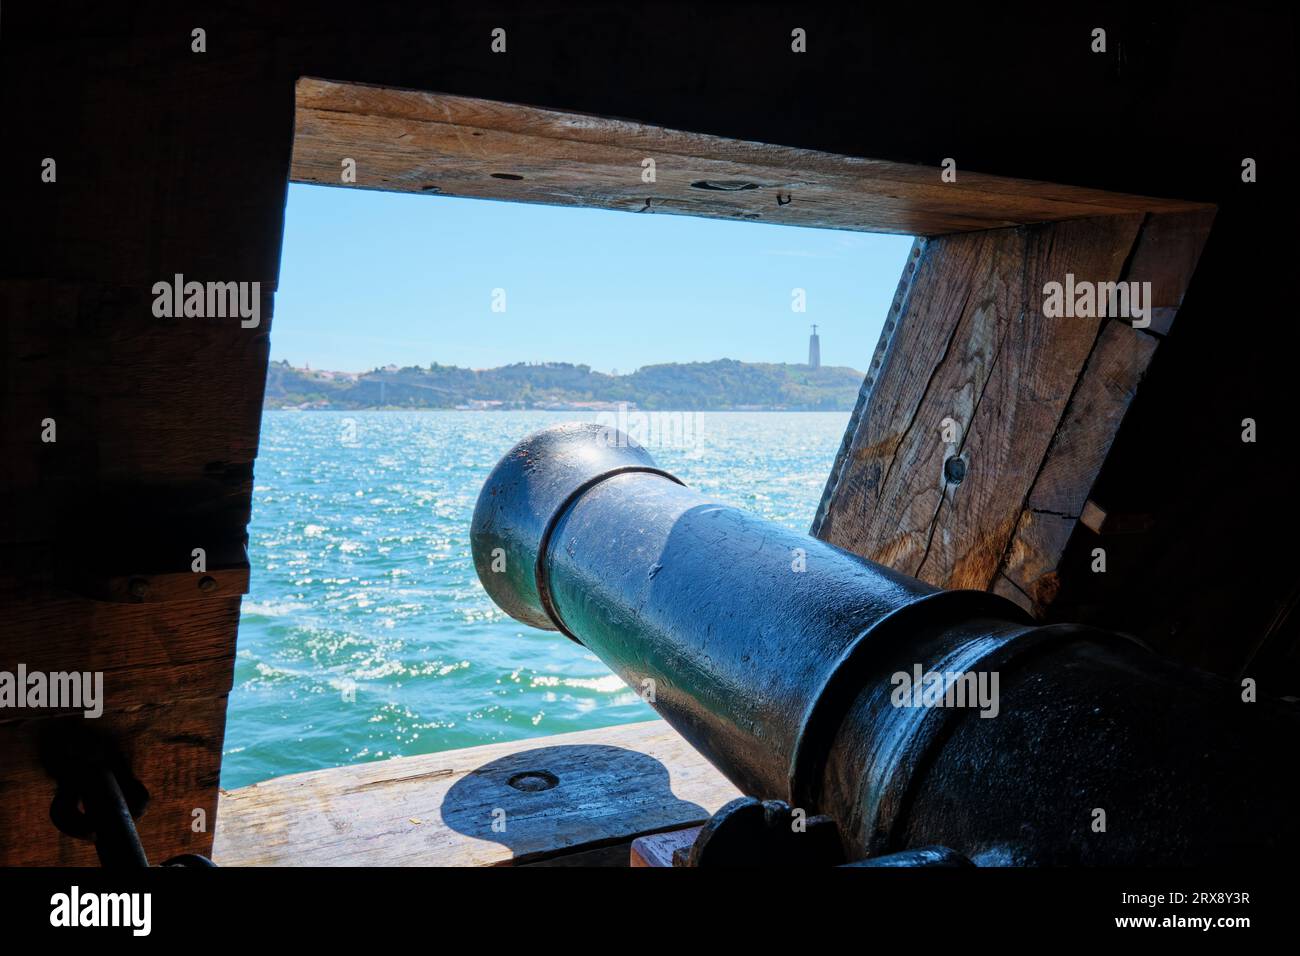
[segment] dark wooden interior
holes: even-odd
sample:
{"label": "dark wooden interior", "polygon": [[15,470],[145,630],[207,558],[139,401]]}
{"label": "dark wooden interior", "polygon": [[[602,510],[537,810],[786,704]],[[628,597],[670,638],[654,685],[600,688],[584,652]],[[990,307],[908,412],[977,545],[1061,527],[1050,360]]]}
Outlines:
{"label": "dark wooden interior", "polygon": [[[959,209],[932,231],[900,216],[896,229],[930,235],[900,300],[900,336],[921,327],[905,320],[907,293],[948,256],[1034,270],[1041,237],[1102,233],[1082,243],[1099,274],[1150,276],[1176,324],[1143,332],[1109,321],[1047,348],[1076,374],[1031,408],[1003,365],[975,356],[966,368],[931,360],[935,383],[957,395],[972,381],[990,398],[971,410],[965,434],[986,436],[966,482],[942,491],[921,447],[871,448],[871,416],[857,415],[817,527],[826,538],[869,553],[893,534],[866,530],[878,519],[904,532],[882,558],[940,581],[1004,590],[1047,618],[1100,623],[1140,635],[1171,656],[1223,674],[1251,673],[1266,694],[1297,694],[1295,518],[1284,497],[1293,455],[1289,277],[1294,273],[1294,28],[1289,14],[1221,2],[1138,11],[1124,5],[926,12],[913,8],[811,12],[801,6],[658,4],[654,8],[538,3],[520,11],[483,5],[229,3],[204,11],[145,1],[133,5],[6,3],[0,29],[6,145],[1,152],[8,239],[0,281],[4,322],[0,668],[103,669],[110,700],[103,720],[154,797],[139,829],[152,856],[210,850],[241,592],[246,588],[245,529],[248,521],[287,187],[294,167],[295,103],[303,76],[520,104],[931,170],[952,156],[959,170],[1171,201],[1092,216],[1034,213],[1011,219]],[[35,752],[42,719],[0,713],[0,864],[94,862],[93,848],[54,832],[48,816],[52,785]],[[201,280],[261,282],[263,323],[253,330],[227,319],[155,319],[151,286],[178,273]],[[1014,315],[1013,307],[984,314],[935,310],[1013,346],[1023,340],[986,315]],[[205,547],[219,586],[204,592],[186,586],[192,547]],[[874,454],[904,462],[880,488],[868,482]],[[1108,549],[1107,574],[1079,573],[1099,542]],[[878,391],[901,369],[884,342]],[[1109,53],[1089,52],[1092,27],[1108,29]],[[789,52],[794,26],[808,31],[808,53]],[[491,53],[489,32],[508,30],[508,53]],[[869,507],[872,497],[912,508],[897,515]],[[58,443],[41,442],[43,419],[57,420]],[[1243,158],[1257,160],[1258,182],[1242,182]],[[57,160],[57,182],[41,182],[44,158]],[[207,52],[191,52],[193,28],[206,30]],[[1258,441],[1241,441],[1244,418],[1256,420]],[[149,580],[146,596],[131,593],[129,581]],[[907,355],[937,344],[924,334]],[[1054,441],[1062,428],[1086,437]]]}

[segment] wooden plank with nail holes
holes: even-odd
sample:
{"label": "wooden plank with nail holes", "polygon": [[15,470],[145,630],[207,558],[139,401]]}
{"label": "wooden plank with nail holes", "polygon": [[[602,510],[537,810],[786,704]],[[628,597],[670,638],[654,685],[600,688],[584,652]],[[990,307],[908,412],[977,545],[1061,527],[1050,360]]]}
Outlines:
{"label": "wooden plank with nail holes", "polygon": [[[915,249],[888,318],[841,456],[828,484],[813,532],[826,540],[941,586],[992,589],[1040,615],[1053,602],[1061,586],[1060,565],[1082,509],[1161,337],[1169,330],[1210,229],[1213,209],[1112,217],[926,240]],[[1123,319],[1044,319],[1042,312],[1042,286],[1069,273],[1083,279],[1150,283],[1151,329],[1137,329]],[[961,456],[967,471],[960,484],[945,479],[944,461]],[[951,418],[957,434],[951,443],[938,440],[944,419]]]}
{"label": "wooden plank with nail holes", "polygon": [[[476,866],[528,863],[630,840],[638,835],[700,823],[740,793],[662,720],[296,774],[221,793],[214,856],[220,865],[393,865]],[[546,789],[527,790],[528,781],[555,781]]]}
{"label": "wooden plank with nail holes", "polygon": [[[1100,318],[1045,318],[1042,311],[1043,285],[1073,272],[1078,280],[1109,281],[1119,278],[1144,217],[1124,215],[931,239],[920,258],[887,358],[878,373],[869,403],[857,421],[845,465],[834,481],[818,535],[830,542],[943,587],[990,588],[1051,441],[1096,339]],[[958,483],[945,476],[945,463],[953,457],[963,460],[966,473]],[[944,441],[945,420],[953,440]]]}
{"label": "wooden plank with nail holes", "polygon": [[[461,96],[304,78],[298,81],[292,178],[296,181],[342,186],[343,159],[356,160],[356,181],[348,187],[655,213],[693,215],[815,227],[921,235],[935,235],[1123,213],[1203,208],[1200,204],[959,171],[955,182],[942,182],[940,168],[860,158],[674,130],[639,122],[558,111]],[[654,159],[654,182],[645,180],[645,159]]]}

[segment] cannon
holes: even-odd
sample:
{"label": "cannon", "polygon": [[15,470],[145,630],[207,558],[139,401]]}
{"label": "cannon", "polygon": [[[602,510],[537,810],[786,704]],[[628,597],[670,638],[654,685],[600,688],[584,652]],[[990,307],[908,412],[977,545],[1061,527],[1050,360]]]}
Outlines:
{"label": "cannon", "polygon": [[1300,726],[1296,707],[1170,660],[1124,634],[1073,624],[1038,624],[1013,603],[989,592],[941,589],[692,491],[619,430],[590,423],[569,423],[528,435],[504,456],[485,481],[471,523],[472,552],[479,578],[495,604],[520,622],[561,633],[592,651],[748,797],[720,810],[691,849],[690,862],[894,865],[1134,865],[1239,862],[1279,856],[1298,844],[1286,763]]}

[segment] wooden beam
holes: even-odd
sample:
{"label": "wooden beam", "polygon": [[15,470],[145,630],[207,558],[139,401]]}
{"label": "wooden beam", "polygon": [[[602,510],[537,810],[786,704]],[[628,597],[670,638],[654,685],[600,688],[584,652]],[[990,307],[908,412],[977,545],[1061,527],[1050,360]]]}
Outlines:
{"label": "wooden beam", "polygon": [[1044,282],[1073,273],[1079,280],[1106,281],[1118,279],[1142,219],[1131,215],[989,232],[931,241],[917,265],[885,362],[854,432],[849,464],[838,476],[817,534],[825,540],[941,586],[988,588],[1053,433],[1095,339],[1100,319],[1042,317]]}
{"label": "wooden beam", "polygon": [[1043,285],[1072,273],[1077,281],[1149,282],[1151,315],[1168,331],[1213,220],[1211,211],[1109,217],[926,240],[914,247],[812,530],[827,541],[944,587],[992,589],[1041,614],[1059,590],[1059,565],[1089,494],[1160,337],[1118,318],[1046,318]]}
{"label": "wooden beam", "polygon": [[[0,670],[13,672],[19,663],[47,672],[79,671],[104,673],[104,705],[109,711],[128,710],[165,701],[225,696],[231,687],[235,652],[233,636],[239,620],[240,600],[237,594],[208,601],[165,604],[104,602],[72,597],[60,599],[14,598],[0,610],[0,630],[6,637],[0,653]],[[13,718],[28,719],[37,715],[5,709],[0,712],[0,723]]]}
{"label": "wooden beam", "polygon": [[[227,699],[220,696],[154,705],[143,704],[127,711],[107,711],[94,723],[94,730],[117,742],[134,776],[147,788],[150,798],[144,813],[135,824],[151,864],[182,853],[210,854],[217,809],[217,794]],[[0,842],[0,866],[99,866],[94,844],[61,834],[49,819],[56,784],[43,767],[39,748],[42,729],[51,722],[49,716],[0,722],[0,792],[5,800],[1,818],[9,838]]]}
{"label": "wooden beam", "polygon": [[[299,182],[341,186],[344,159],[356,162],[356,188],[733,219],[793,225],[927,236],[1124,213],[1199,209],[1199,204],[959,171],[954,182],[942,182],[940,168],[860,158],[674,130],[634,121],[563,112],[460,96],[306,78],[298,81],[292,178]],[[646,159],[654,160],[654,180],[643,179]]]}
{"label": "wooden beam", "polygon": [[661,720],[357,765],[283,777],[221,794],[214,858],[220,865],[491,865],[527,863],[629,841],[638,835],[700,823],[739,794],[733,785]]}
{"label": "wooden beam", "polygon": [[[1108,318],[1101,329],[1029,493],[1016,530],[1006,548],[994,590],[1018,602],[1030,612],[1041,615],[1054,602],[1062,584],[1061,575],[1089,573],[1090,566],[1063,570],[1061,563],[1079,520],[1087,513],[1088,497],[1108,456],[1114,440],[1163,335],[1170,331],[1215,216],[1212,210],[1146,216],[1123,277],[1126,282],[1151,282],[1151,326],[1141,331],[1122,321]],[[1104,514],[1084,521],[1103,527]]]}

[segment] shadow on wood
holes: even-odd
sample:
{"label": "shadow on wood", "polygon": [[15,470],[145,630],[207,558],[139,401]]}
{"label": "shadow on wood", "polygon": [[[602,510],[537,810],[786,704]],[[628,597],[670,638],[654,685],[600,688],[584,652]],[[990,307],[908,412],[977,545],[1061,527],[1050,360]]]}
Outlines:
{"label": "shadow on wood", "polygon": [[739,794],[735,787],[664,722],[655,720],[545,738],[501,743],[294,774],[221,793],[213,857],[221,866],[506,865],[524,863],[556,865],[628,863],[628,843],[639,835],[698,824]]}
{"label": "shadow on wood", "polygon": [[441,807],[442,822],[450,829],[476,839],[496,842],[509,849],[515,864],[569,848],[589,850],[604,841],[626,842],[628,836],[660,830],[692,820],[706,820],[710,814],[703,806],[673,796],[668,768],[651,756],[624,748],[602,745],[550,746],[523,751],[489,762],[462,777],[448,790]]}

